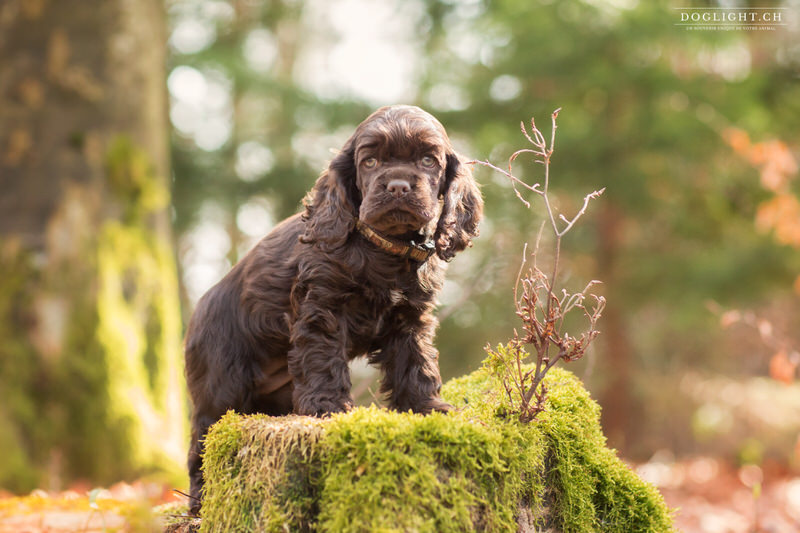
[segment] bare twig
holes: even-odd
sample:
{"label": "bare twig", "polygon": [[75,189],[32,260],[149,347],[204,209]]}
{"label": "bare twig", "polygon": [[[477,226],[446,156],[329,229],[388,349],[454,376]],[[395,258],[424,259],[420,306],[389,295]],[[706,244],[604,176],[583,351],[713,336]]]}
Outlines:
{"label": "bare twig", "polygon": [[178,489],[172,489],[172,491],[176,493],[184,496],[188,498],[196,501],[200,501],[200,499]]}
{"label": "bare twig", "polygon": [[[547,391],[543,381],[548,371],[560,361],[573,361],[582,357],[591,343],[599,334],[597,323],[605,307],[605,299],[589,292],[599,281],[592,279],[581,292],[571,293],[562,288],[560,299],[555,292],[559,271],[562,239],[585,213],[591,201],[599,197],[605,189],[596,190],[585,196],[581,208],[570,218],[556,211],[550,201],[550,165],[554,148],[559,108],[551,114],[551,130],[549,143],[531,118],[530,130],[521,122],[521,130],[525,138],[535,149],[519,149],[509,157],[506,171],[486,161],[474,161],[506,176],[510,181],[515,194],[528,209],[531,204],[521,195],[520,188],[524,188],[541,196],[547,216],[537,235],[535,248],[532,253],[533,266],[525,270],[528,254],[528,244],[524,247],[522,260],[514,287],[515,310],[522,322],[523,336],[514,329],[514,335],[507,345],[494,350],[487,346],[487,351],[501,377],[508,399],[523,422],[531,421],[543,410]],[[512,163],[522,154],[531,154],[544,168],[543,184],[537,183],[531,185],[513,175]],[[548,222],[554,238],[553,243],[554,249],[550,276],[545,275],[536,265],[543,229]],[[588,322],[588,328],[577,337],[562,331],[565,315],[575,309],[580,309]],[[536,364],[528,371],[522,362],[529,357],[524,347],[531,345]],[[590,296],[595,303],[588,309],[585,303]]]}

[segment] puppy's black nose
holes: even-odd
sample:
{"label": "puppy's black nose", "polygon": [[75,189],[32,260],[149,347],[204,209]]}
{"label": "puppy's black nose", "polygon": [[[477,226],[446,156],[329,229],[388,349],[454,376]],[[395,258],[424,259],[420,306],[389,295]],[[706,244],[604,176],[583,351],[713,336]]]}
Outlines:
{"label": "puppy's black nose", "polygon": [[387,189],[392,195],[396,197],[400,197],[408,193],[411,188],[409,182],[405,180],[401,179],[393,179],[387,184]]}

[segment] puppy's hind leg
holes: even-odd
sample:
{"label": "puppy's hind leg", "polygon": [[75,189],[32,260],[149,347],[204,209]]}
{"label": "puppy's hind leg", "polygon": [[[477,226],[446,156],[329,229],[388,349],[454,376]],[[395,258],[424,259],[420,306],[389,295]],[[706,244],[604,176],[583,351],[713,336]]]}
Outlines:
{"label": "puppy's hind leg", "polygon": [[204,482],[202,470],[202,463],[204,451],[204,441],[209,428],[217,420],[212,417],[200,415],[194,415],[192,422],[192,438],[188,456],[188,464],[190,483],[190,514],[198,517],[201,507],[203,494]]}

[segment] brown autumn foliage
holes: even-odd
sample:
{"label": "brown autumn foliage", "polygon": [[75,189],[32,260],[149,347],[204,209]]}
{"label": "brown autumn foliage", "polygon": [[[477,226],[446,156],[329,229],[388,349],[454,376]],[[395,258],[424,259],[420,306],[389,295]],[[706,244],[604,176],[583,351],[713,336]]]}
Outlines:
{"label": "brown autumn foliage", "polygon": [[[759,171],[760,183],[763,188],[771,193],[770,197],[759,204],[756,211],[755,224],[758,229],[764,232],[771,232],[778,243],[800,249],[800,200],[792,190],[793,182],[798,176],[798,164],[787,144],[780,140],[775,139],[753,143],[746,131],[731,127],[722,131],[722,136],[732,149]],[[727,327],[731,322],[742,321],[756,327],[763,341],[774,350],[769,363],[769,373],[773,379],[788,384],[794,381],[800,361],[800,354],[787,337],[774,332],[771,323],[750,313],[734,311],[723,314],[722,327]],[[792,289],[800,297],[800,273],[795,279]]]}

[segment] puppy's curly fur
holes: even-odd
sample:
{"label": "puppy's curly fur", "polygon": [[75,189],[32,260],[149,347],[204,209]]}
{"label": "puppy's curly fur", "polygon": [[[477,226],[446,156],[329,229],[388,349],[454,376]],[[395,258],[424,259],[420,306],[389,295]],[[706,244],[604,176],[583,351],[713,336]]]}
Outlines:
{"label": "puppy's curly fur", "polygon": [[[450,408],[438,397],[441,381],[433,339],[437,323],[433,313],[436,295],[442,286],[447,261],[470,244],[482,215],[483,201],[470,169],[454,151],[443,127],[434,117],[414,106],[393,106],[379,109],[364,121],[319,178],[304,202],[306,210],[285,220],[254,247],[232,270],[200,299],[190,322],[185,343],[186,375],[193,406],[191,447],[188,459],[194,512],[199,511],[202,483],[201,467],[203,440],[210,425],[229,409],[250,413],[319,415],[348,410],[352,405],[348,360],[365,355],[384,372],[381,388],[392,408],[423,413]],[[356,230],[357,218],[380,234],[401,242],[433,241],[436,253],[421,263],[386,253]]]}

